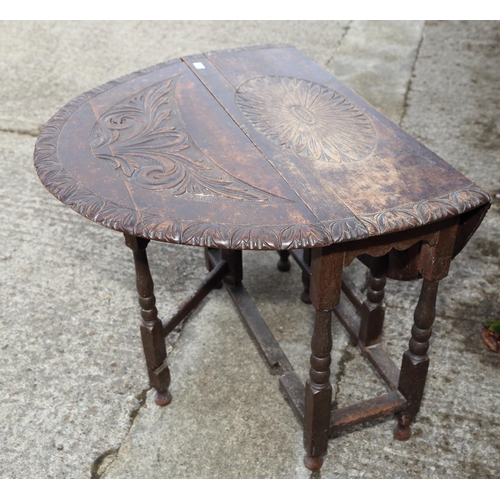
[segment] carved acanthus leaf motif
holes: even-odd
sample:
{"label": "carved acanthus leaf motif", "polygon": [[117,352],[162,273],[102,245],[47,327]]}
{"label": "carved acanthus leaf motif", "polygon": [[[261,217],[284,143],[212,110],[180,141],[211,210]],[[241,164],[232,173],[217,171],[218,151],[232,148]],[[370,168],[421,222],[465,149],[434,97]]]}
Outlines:
{"label": "carved acanthus leaf motif", "polygon": [[369,234],[367,229],[359,219],[352,217],[349,218],[332,221],[327,224],[332,234],[334,241],[337,242],[347,241],[366,238]]}
{"label": "carved acanthus leaf motif", "polygon": [[170,189],[175,197],[186,194],[194,195],[195,199],[207,201],[222,197],[235,201],[281,203],[290,201],[253,187],[229,175],[212,162],[193,142],[187,133],[183,130],[175,102],[171,95],[175,87],[177,79],[173,78],[153,85],[136,93],[115,105],[100,117],[91,133],[91,147],[94,155],[114,169],[126,180],[148,189]]}
{"label": "carved acanthus leaf motif", "polygon": [[318,242],[323,242],[327,244],[330,238],[327,232],[323,226],[309,224],[311,225],[296,225],[285,228],[280,232],[280,240],[283,246],[290,248],[308,247],[317,246]]}
{"label": "carved acanthus leaf motif", "polygon": [[236,92],[236,102],[243,113],[256,129],[276,143],[292,150],[299,155],[323,161],[338,163],[347,163],[362,160],[372,152],[377,142],[375,130],[370,120],[362,110],[339,93],[322,85],[297,78],[278,76],[266,76],[252,79],[242,84]]}

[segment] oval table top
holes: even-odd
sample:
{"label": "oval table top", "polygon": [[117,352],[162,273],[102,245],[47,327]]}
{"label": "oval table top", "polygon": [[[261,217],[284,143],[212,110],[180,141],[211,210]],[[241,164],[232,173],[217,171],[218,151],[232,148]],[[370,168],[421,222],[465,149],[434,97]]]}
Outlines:
{"label": "oval table top", "polygon": [[79,213],[100,224],[125,233],[166,242],[234,249],[283,249],[319,247],[413,228],[490,205],[487,193],[410,136],[299,51],[291,46],[267,46],[216,52],[169,61],[120,78],[81,95],[62,108],[45,125],[35,146],[35,167],[42,182],[52,194]]}

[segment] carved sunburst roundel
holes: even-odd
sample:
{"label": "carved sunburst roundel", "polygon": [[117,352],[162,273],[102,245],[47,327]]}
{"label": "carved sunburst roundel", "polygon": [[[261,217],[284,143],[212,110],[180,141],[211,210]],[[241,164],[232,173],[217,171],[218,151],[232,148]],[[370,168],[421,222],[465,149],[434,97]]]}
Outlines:
{"label": "carved sunburst roundel", "polygon": [[338,163],[347,163],[362,160],[372,152],[376,144],[376,133],[370,120],[361,109],[341,94],[322,85],[297,78],[277,76],[266,76],[249,80],[240,86],[236,94],[236,101],[240,109],[255,128],[277,144],[291,149],[298,155],[324,161]]}

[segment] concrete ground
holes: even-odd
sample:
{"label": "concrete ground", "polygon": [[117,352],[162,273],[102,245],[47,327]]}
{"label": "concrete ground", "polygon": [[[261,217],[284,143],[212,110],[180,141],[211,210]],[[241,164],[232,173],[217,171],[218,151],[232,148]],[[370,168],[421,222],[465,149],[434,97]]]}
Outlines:
{"label": "concrete ground", "polygon": [[[348,21],[280,22],[0,22],[0,175],[2,246],[0,252],[0,478],[307,478],[312,476],[303,466],[302,430],[278,388],[278,381],[266,368],[223,290],[214,291],[169,340],[173,403],[162,409],[152,403],[138,331],[138,314],[131,257],[121,235],[82,218],[45,191],[33,170],[32,155],[37,133],[50,116],[73,97],[108,80],[170,58],[223,48],[289,42],[341,79],[421,142],[489,191],[495,202],[479,230],[455,261],[448,278],[441,284],[434,334],[430,350],[431,366],[424,400],[410,442],[393,441],[391,417],[343,433],[331,440],[320,478],[500,478],[500,356],[487,349],[480,337],[483,322],[500,317],[500,22],[370,22]],[[313,310],[300,302],[300,272],[295,264],[289,273],[277,273],[275,252],[246,252],[244,259],[247,288],[302,378],[307,379],[309,342]],[[151,243],[150,256],[160,312],[165,315],[204,274],[202,249]],[[340,325],[335,321],[332,378],[339,407],[385,392],[383,385],[350,344]],[[419,283],[388,283],[385,346],[396,361],[406,349]],[[364,270],[354,264],[349,272],[363,286]]]}

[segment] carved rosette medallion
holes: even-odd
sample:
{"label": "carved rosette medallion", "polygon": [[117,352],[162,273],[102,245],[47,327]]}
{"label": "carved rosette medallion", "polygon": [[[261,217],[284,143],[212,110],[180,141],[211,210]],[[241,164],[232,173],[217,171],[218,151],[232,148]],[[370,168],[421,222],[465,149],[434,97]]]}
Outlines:
{"label": "carved rosette medallion", "polygon": [[254,127],[275,143],[292,150],[298,155],[311,159],[335,163],[347,163],[359,161],[367,157],[374,150],[377,140],[376,133],[370,120],[361,109],[339,93],[322,85],[297,78],[277,76],[266,76],[248,80],[239,87],[236,94],[236,102],[242,112]]}
{"label": "carved rosette medallion", "polygon": [[186,195],[195,200],[202,201],[215,201],[223,198],[229,201],[280,203],[291,201],[254,187],[228,174],[202,152],[183,128],[183,124],[173,96],[178,77],[163,81],[141,90],[113,106],[100,117],[92,130],[90,142],[93,155],[117,173],[122,179],[146,189],[169,189],[174,196]]}

